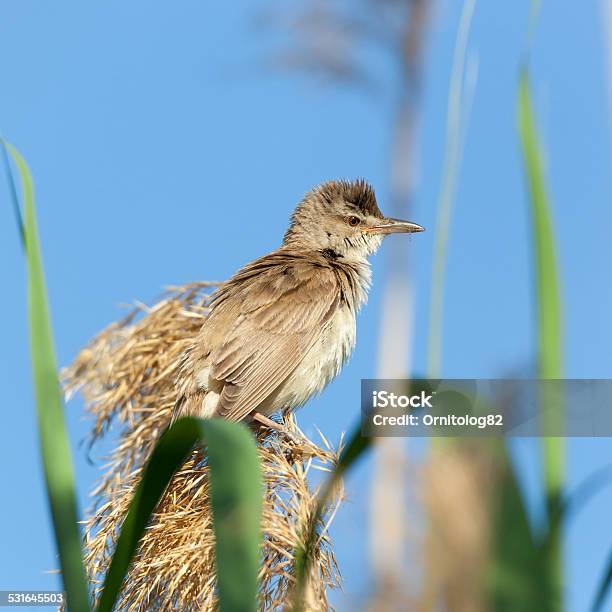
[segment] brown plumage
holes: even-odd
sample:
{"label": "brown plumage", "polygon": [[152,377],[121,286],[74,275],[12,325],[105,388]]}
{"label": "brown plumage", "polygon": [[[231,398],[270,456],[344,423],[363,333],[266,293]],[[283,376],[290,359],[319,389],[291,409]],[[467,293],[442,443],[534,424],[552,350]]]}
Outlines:
{"label": "brown plumage", "polygon": [[373,189],[364,181],[329,181],[309,192],[295,210],[281,247],[245,266],[215,292],[211,304],[211,311],[200,332],[184,356],[179,379],[179,398],[175,407],[175,415],[192,414],[208,417],[218,416],[237,421],[250,417],[271,424],[265,417],[278,410],[294,409],[304,404],[310,396],[322,390],[339,371],[353,350],[355,342],[355,315],[366,299],[370,281],[370,269],[367,257],[378,249],[385,234],[399,232],[418,232],[424,229],[415,224],[384,217],[378,208]]}

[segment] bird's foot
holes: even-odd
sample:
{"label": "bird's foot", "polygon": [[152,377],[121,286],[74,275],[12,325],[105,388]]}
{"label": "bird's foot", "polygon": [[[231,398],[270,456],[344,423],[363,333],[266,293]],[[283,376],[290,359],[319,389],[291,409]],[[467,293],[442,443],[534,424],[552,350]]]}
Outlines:
{"label": "bird's foot", "polygon": [[289,441],[297,445],[302,445],[307,441],[302,435],[293,433],[286,428],[283,424],[273,420],[260,413],[253,411],[251,414],[252,419],[260,424],[281,434]]}

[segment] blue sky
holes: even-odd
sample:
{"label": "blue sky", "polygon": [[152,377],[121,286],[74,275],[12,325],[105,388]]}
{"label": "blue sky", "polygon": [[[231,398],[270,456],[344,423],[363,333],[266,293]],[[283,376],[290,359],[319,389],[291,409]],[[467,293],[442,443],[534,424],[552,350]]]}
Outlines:
{"label": "blue sky", "polygon": [[[255,24],[253,5],[244,0],[212,6],[193,0],[178,2],[95,2],[22,0],[4,3],[0,12],[0,131],[27,157],[36,181],[40,224],[59,360],[65,365],[94,333],[121,314],[120,304],[153,298],[161,286],[199,279],[225,279],[245,262],[278,246],[293,206],[309,188],[327,178],[365,176],[376,186],[382,210],[386,207],[391,130],[390,104],[347,88],[320,89],[301,76],[271,72],[264,61],[273,44]],[[446,293],[443,375],[447,377],[496,377],[533,364],[534,331],[528,214],[516,132],[516,90],[530,3],[522,0],[511,3],[477,2],[470,40],[470,51],[478,54],[479,70],[454,205]],[[611,377],[612,293],[606,279],[612,255],[609,104],[606,91],[606,60],[600,3],[543,2],[532,57],[534,94],[546,156],[562,277],[567,377]],[[0,524],[0,589],[54,587],[58,578],[42,572],[55,566],[54,552],[40,470],[28,361],[23,262],[3,178],[0,188],[0,241],[4,294],[0,307],[3,324],[0,377],[6,408],[0,436],[1,486],[4,493]],[[439,1],[431,23],[425,58],[414,220],[433,230],[444,150],[447,91],[460,3]],[[317,425],[334,440],[358,418],[359,379],[374,376],[384,250],[374,261],[374,285],[368,305],[359,319],[357,352],[338,380],[301,412],[299,420],[308,433]],[[612,495],[609,491],[594,500],[571,524],[567,542],[568,610],[585,610],[612,542],[607,526]],[[335,598],[340,610],[369,589],[366,547],[354,534],[367,531],[368,465],[361,466],[347,482],[352,498],[334,528],[346,593]],[[411,239],[416,304],[414,373],[424,372],[433,231]],[[568,479],[570,488],[610,458],[608,438],[569,441]],[[98,472],[87,464],[77,443],[87,430],[79,403],[67,407],[82,503]],[[536,491],[538,470],[533,443],[518,443],[516,455],[527,491]],[[366,61],[388,77],[391,72],[387,59],[366,51]]]}

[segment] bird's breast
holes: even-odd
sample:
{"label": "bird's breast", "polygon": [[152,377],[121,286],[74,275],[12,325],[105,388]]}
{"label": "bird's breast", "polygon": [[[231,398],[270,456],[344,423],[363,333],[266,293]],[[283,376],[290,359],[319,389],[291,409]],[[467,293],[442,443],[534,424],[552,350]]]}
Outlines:
{"label": "bird's breast", "polygon": [[356,324],[354,312],[347,307],[341,307],[329,321],[312,347],[304,357],[298,366],[272,397],[270,404],[264,407],[265,412],[270,412],[287,407],[296,408],[304,404],[311,396],[320,392],[340,371],[344,363],[350,356],[355,346],[356,336]]}
{"label": "bird's breast", "polygon": [[344,307],[336,313],[312,350],[312,367],[318,370],[321,383],[321,389],[334,377],[339,373],[344,363],[351,355],[356,343],[356,324],[354,312]]}

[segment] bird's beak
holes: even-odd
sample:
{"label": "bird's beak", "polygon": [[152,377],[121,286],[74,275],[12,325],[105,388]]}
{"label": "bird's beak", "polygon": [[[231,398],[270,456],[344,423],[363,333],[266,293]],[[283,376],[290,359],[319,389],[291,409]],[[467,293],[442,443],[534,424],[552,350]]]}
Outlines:
{"label": "bird's beak", "polygon": [[424,231],[424,228],[418,224],[403,220],[392,218],[386,218],[378,225],[368,228],[368,231],[375,233],[385,234],[398,233],[415,233]]}

